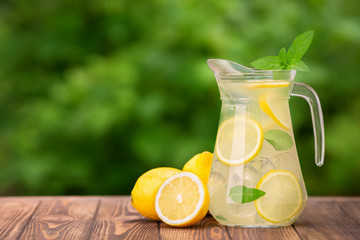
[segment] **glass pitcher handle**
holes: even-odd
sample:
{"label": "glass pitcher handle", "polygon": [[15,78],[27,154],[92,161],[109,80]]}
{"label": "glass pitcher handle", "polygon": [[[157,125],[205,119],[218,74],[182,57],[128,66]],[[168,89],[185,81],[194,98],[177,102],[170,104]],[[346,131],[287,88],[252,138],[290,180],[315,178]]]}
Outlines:
{"label": "glass pitcher handle", "polygon": [[295,81],[294,85],[293,90],[291,94],[293,96],[297,96],[305,99],[308,103],[310,107],[312,118],[313,128],[314,132],[315,154],[315,162],[318,167],[322,166],[324,162],[325,145],[324,128],[323,116],[319,98],[317,94],[314,89],[307,85],[302,83],[296,83]]}

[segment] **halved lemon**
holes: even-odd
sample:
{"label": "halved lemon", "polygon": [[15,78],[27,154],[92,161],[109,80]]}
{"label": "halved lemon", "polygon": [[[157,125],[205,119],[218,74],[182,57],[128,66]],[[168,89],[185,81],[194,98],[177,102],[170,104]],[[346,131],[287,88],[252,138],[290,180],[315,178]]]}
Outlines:
{"label": "halved lemon", "polygon": [[228,165],[238,165],[246,163],[253,159],[260,151],[262,146],[263,140],[263,131],[259,123],[250,117],[236,116],[225,121],[221,124],[218,131],[215,149],[219,160]]}
{"label": "halved lemon", "polygon": [[290,129],[288,102],[283,100],[280,100],[270,94],[263,94],[259,99],[259,104],[261,109],[275,122],[286,131]]}
{"label": "halved lemon", "polygon": [[298,181],[294,175],[291,172],[283,170],[271,170],[260,179],[256,187],[256,188],[261,190],[265,192],[265,195],[255,201],[255,206],[258,213],[261,217],[270,222],[275,223],[279,223],[284,222],[292,218],[299,210],[302,204],[302,194],[300,186]]}
{"label": "halved lemon", "polygon": [[161,185],[165,180],[171,176],[176,174],[181,173],[181,170],[173,168],[167,167],[161,167],[152,169],[141,175],[136,182],[133,189],[131,193],[131,203],[134,208],[141,214],[146,217],[155,220],[160,220],[156,213],[155,208],[155,197],[158,190]]}
{"label": "halved lemon", "polygon": [[174,175],[169,178],[162,184],[157,193],[155,200],[155,209],[157,214],[163,222],[173,226],[182,227],[193,225],[203,219],[207,213],[209,205],[209,194],[207,189],[202,180],[196,175],[190,172],[184,171],[184,172]]}

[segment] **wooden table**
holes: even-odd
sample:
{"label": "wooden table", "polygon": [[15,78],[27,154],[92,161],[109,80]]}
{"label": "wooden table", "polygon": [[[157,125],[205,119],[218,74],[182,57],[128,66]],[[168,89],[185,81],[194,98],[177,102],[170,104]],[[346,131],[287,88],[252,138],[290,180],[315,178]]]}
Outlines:
{"label": "wooden table", "polygon": [[173,240],[182,239],[276,239],[327,239],[360,239],[360,197],[311,197],[305,210],[293,226],[278,228],[262,228],[264,229],[226,227],[218,224],[212,217],[208,216],[195,226],[184,228],[173,228],[161,222],[149,220],[143,217],[132,207],[128,195],[119,197],[0,197],[0,239],[67,239],[74,239],[78,240],[85,239],[169,239]]}

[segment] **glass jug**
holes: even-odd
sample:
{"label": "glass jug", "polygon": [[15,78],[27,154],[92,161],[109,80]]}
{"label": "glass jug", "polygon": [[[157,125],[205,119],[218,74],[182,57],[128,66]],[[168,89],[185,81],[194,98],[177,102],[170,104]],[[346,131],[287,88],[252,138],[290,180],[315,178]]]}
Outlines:
{"label": "glass jug", "polygon": [[222,103],[221,112],[208,186],[210,197],[210,204],[209,211],[220,224],[231,226],[256,227],[263,227],[286,226],[292,224],[300,214],[306,205],[308,198],[297,154],[292,127],[288,101],[290,96],[298,96],[306,99],[310,106],[315,138],[315,161],[318,166],[322,166],[324,159],[324,135],[323,118],[319,99],[315,91],[309,85],[294,82],[296,70],[254,70],[230,61],[218,59],[208,59],[208,65],[215,75],[220,92]]}

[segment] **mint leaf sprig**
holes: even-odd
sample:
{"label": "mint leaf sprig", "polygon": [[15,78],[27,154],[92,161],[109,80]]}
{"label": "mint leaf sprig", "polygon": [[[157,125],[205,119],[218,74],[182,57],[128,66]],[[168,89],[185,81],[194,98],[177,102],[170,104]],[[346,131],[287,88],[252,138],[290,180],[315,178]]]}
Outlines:
{"label": "mint leaf sprig", "polygon": [[291,149],[294,144],[289,134],[284,131],[276,129],[272,129],[265,132],[264,137],[264,139],[268,142],[278,151],[283,151]]}
{"label": "mint leaf sprig", "polygon": [[232,187],[230,190],[229,195],[234,202],[239,204],[246,203],[254,201],[259,198],[265,195],[266,193],[263,191],[259,189],[253,188],[249,188],[245,186],[241,185],[239,185]]}
{"label": "mint leaf sprig", "polygon": [[312,41],[313,37],[313,30],[303,33],[294,39],[292,44],[287,51],[285,47],[281,48],[279,52],[278,56],[267,56],[254,61],[250,64],[254,67],[263,70],[288,70],[292,69],[300,71],[309,71],[309,68],[301,59],[308,49]]}

